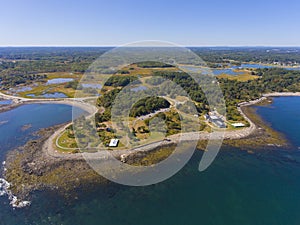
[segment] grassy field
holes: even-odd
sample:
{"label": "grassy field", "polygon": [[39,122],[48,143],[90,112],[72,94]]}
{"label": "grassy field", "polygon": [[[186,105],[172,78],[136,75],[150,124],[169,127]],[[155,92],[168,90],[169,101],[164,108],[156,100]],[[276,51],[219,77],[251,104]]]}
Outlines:
{"label": "grassy field", "polygon": [[259,78],[259,76],[251,75],[249,71],[245,72],[243,74],[235,75],[222,74],[217,77],[220,78],[226,78],[232,80],[237,80],[243,82],[250,80],[253,80]]}
{"label": "grassy field", "polygon": [[124,71],[128,71],[130,73],[126,75],[136,75],[147,76],[152,75],[154,71],[178,71],[178,68],[173,67],[163,68],[141,68],[139,67],[135,64],[128,66],[123,68]]}
{"label": "grassy field", "polygon": [[78,148],[75,138],[70,138],[68,135],[69,130],[68,132],[67,130],[63,132],[61,136],[60,135],[57,141],[59,146],[63,147],[64,148]]}

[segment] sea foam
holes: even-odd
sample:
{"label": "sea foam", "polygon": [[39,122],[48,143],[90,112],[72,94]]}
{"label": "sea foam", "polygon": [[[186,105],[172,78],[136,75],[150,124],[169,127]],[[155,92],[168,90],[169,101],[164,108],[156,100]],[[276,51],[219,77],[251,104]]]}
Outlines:
{"label": "sea foam", "polygon": [[[3,178],[0,178],[0,196],[2,196],[7,195],[9,200],[10,200],[10,205],[14,208],[22,208],[30,205],[32,203],[29,201],[22,201],[19,199],[14,195],[13,194],[9,188],[10,188],[11,184]],[[4,168],[3,168],[5,172],[6,167],[5,169],[4,165],[5,167],[5,160],[2,164]]]}

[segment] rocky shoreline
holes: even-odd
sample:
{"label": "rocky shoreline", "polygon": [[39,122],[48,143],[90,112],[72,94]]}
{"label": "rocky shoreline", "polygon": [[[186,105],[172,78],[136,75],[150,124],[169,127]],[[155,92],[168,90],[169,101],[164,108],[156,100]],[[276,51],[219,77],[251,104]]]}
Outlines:
{"label": "rocky shoreline", "polygon": [[10,189],[19,199],[27,199],[31,191],[38,190],[48,189],[51,190],[58,190],[61,194],[66,194],[75,188],[82,187],[91,183],[107,183],[107,181],[92,170],[83,158],[73,159],[56,158],[45,155],[41,150],[44,143],[54,131],[58,129],[61,125],[56,126],[40,130],[38,134],[41,137],[37,140],[33,140],[28,142],[23,146],[8,153],[6,161],[6,170],[4,173],[4,177],[10,184]]}
{"label": "rocky shoreline", "polygon": [[0,107],[0,113],[12,110],[12,109],[17,108],[17,107],[23,105],[19,103],[15,103],[8,105],[4,105]]}

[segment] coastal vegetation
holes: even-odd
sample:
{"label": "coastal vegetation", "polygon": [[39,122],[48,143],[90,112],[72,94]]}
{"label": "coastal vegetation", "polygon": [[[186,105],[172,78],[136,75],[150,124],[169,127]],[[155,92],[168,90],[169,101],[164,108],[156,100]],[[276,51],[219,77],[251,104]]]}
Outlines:
{"label": "coastal vegetation", "polygon": [[[167,135],[177,134],[181,128],[181,119],[176,110],[184,114],[193,114],[189,121],[200,121],[200,130],[210,130],[211,124],[204,120],[204,115],[216,109],[210,108],[208,101],[201,86],[208,88],[214,101],[221,104],[220,99],[224,98],[226,106],[226,121],[228,129],[238,129],[230,125],[235,122],[241,122],[246,126],[250,125],[239,112],[238,107],[240,103],[260,98],[264,93],[275,92],[295,92],[300,91],[300,71],[283,68],[243,68],[239,67],[245,62],[254,63],[263,63],[289,66],[296,65],[300,61],[297,53],[291,53],[286,57],[288,49],[282,48],[280,53],[258,48],[247,50],[240,48],[227,49],[191,48],[194,52],[206,60],[209,66],[218,69],[234,66],[233,73],[220,72],[216,79],[222,91],[223,96],[219,95],[214,88],[211,77],[203,73],[197,82],[188,74],[171,65],[159,62],[146,61],[132,64],[120,69],[109,77],[101,90],[90,87],[85,87],[79,82],[88,66],[95,59],[97,54],[106,52],[109,48],[89,48],[85,49],[73,48],[68,49],[60,48],[48,49],[40,48],[33,52],[26,48],[26,54],[20,49],[16,49],[9,54],[7,49],[2,49],[0,53],[2,71],[0,73],[0,88],[8,94],[18,95],[24,97],[41,97],[46,94],[60,93],[67,97],[74,97],[75,91],[80,92],[83,96],[100,95],[96,101],[100,111],[95,114],[96,125],[98,136],[106,146],[110,139],[115,137],[118,130],[112,129],[111,118],[112,109],[115,115],[122,116],[128,106],[132,106],[128,112],[130,120],[129,132],[133,141],[141,141],[149,136],[149,126],[152,120],[157,119],[164,121],[163,126]],[[67,129],[58,141],[61,146],[67,148],[72,147],[76,148],[71,129]],[[83,121],[82,128],[91,128],[91,121]],[[67,80],[60,83],[54,83],[48,82],[57,78]],[[88,140],[90,136],[81,132],[82,138]],[[271,55],[272,62],[265,59]],[[120,128],[124,129],[124,124],[119,123]],[[22,90],[13,90],[17,87]],[[29,63],[32,68],[28,69]],[[152,115],[148,118],[143,116]],[[114,104],[117,99],[118,104]]]}
{"label": "coastal vegetation", "polygon": [[47,77],[47,75],[45,74],[39,75],[41,74],[30,74],[28,75],[24,74],[20,74],[17,76],[5,75],[1,76],[1,86],[2,90],[6,90],[12,87],[14,87],[21,84],[30,84],[33,82],[46,81]]}
{"label": "coastal vegetation", "polygon": [[136,63],[137,66],[141,68],[170,68],[175,66],[172,66],[172,65],[160,62],[148,61],[143,61],[145,62],[140,62]]}
{"label": "coastal vegetation", "polygon": [[132,117],[136,117],[149,114],[154,112],[162,108],[168,108],[170,107],[170,103],[166,100],[164,98],[154,97],[148,97],[144,99],[141,99],[134,104],[131,110],[130,115]]}
{"label": "coastal vegetation", "polygon": [[114,76],[110,77],[106,82],[105,85],[107,86],[120,87],[124,87],[130,83],[134,81],[137,81],[138,79],[137,77],[133,76]]}

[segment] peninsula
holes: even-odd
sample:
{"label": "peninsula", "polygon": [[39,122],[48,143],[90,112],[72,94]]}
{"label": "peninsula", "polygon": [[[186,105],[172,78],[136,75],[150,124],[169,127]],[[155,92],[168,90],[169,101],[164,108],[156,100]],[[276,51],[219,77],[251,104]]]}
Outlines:
{"label": "peninsula", "polygon": [[[26,198],[31,191],[43,188],[58,189],[65,193],[70,190],[85,184],[106,183],[107,181],[91,170],[82,157],[82,153],[91,154],[96,151],[103,152],[103,160],[107,159],[107,154],[111,154],[123,162],[131,164],[145,164],[150,165],[166,158],[170,153],[179,140],[186,142],[197,140],[199,149],[205,150],[205,144],[213,132],[223,139],[225,144],[242,147],[250,151],[258,145],[274,147],[288,144],[283,136],[270,128],[258,117],[250,106],[254,104],[268,104],[272,96],[300,96],[299,80],[300,81],[299,71],[276,67],[272,68],[232,68],[233,74],[226,74],[228,69],[224,62],[222,69],[225,73],[220,73],[216,78],[222,91],[226,106],[226,111],[223,115],[216,109],[211,109],[201,88],[185,73],[172,66],[150,62],[144,62],[127,66],[109,78],[103,86],[95,83],[81,82],[82,72],[41,73],[22,83],[19,77],[3,77],[0,99],[10,100],[11,104],[2,106],[0,110],[5,111],[24,104],[39,103],[45,103],[66,104],[83,109],[87,114],[79,118],[80,128],[86,128],[93,127],[98,138],[95,138],[84,130],[77,130],[69,123],[41,130],[39,140],[29,142],[22,147],[22,151],[11,151],[7,157],[5,177],[10,184],[12,192],[22,199]],[[136,101],[129,113],[129,139],[117,134],[123,130],[124,124],[120,123],[115,128],[110,118],[114,100],[123,89],[133,81],[134,85],[127,91],[140,94],[146,93],[145,98]],[[199,123],[199,130],[193,131],[185,130],[182,134],[180,114],[187,115],[187,125]],[[182,95],[164,95],[165,92],[174,93],[175,87],[164,81],[160,78],[171,81],[177,85],[181,86],[190,97]],[[76,131],[90,144],[87,146],[78,146],[76,139]],[[150,131],[151,123],[161,120],[165,122],[154,131]],[[147,92],[154,88],[162,95],[154,97],[147,97]],[[109,146],[112,140],[118,141],[116,146]],[[61,182],[68,176],[68,183]],[[74,97],[77,90],[80,97]],[[127,103],[125,98],[122,103]]]}

